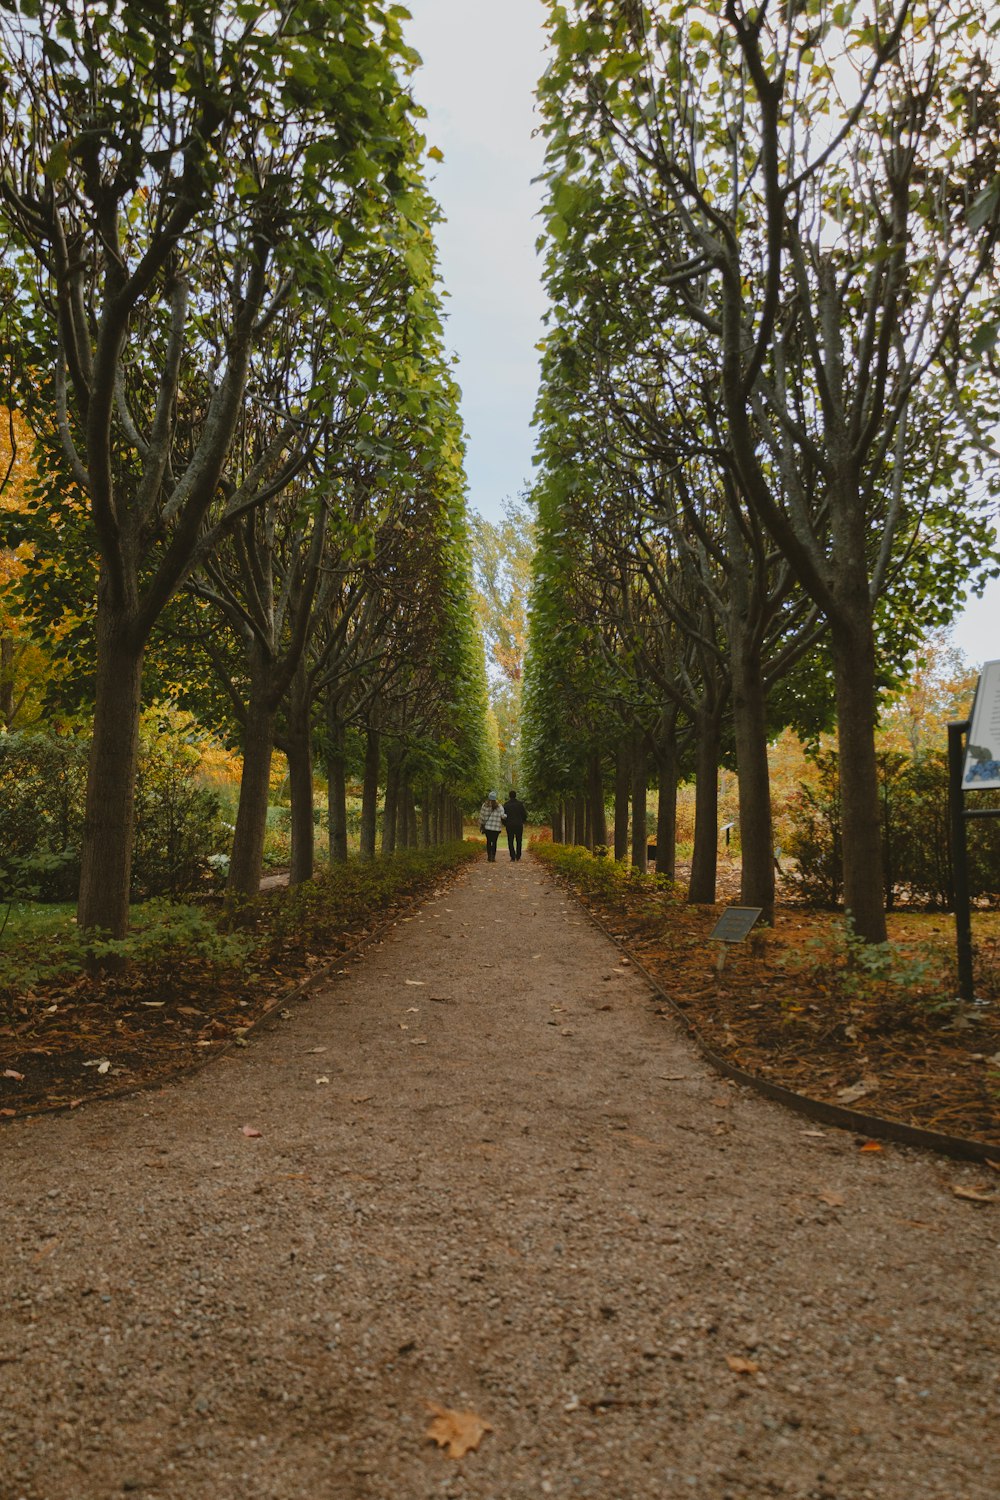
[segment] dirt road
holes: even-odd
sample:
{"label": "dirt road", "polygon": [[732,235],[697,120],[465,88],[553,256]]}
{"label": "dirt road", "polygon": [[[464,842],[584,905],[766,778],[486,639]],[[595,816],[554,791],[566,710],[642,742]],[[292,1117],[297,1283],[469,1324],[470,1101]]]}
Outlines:
{"label": "dirt road", "polygon": [[[628,965],[529,858],[514,868],[502,853],[497,865],[476,864],[324,991],[198,1077],[155,1093],[12,1126],[1,1133],[3,1319],[0,1325],[0,1493],[4,1500],[345,1500],[572,1500],[758,1500],[991,1500],[1000,1490],[997,1446],[998,1207],[954,1196],[991,1174],[894,1148],[863,1153],[851,1135],[821,1130],[714,1077]],[[477,1415],[492,1428],[457,1461],[426,1438],[431,1404]]]}

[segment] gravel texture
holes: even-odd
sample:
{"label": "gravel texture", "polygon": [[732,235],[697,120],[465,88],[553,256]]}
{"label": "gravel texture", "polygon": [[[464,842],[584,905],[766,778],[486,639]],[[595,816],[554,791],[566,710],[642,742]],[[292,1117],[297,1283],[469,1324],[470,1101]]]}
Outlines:
{"label": "gravel texture", "polygon": [[[0,1495],[5,1500],[88,1500],[130,1493],[145,1500],[537,1500],[677,1500],[750,1500],[777,1495],[827,1500],[993,1500],[1000,1490],[997,1438],[997,1207],[954,1196],[992,1174],[894,1147],[865,1153],[851,1135],[819,1128],[714,1077],[617,951],[528,857],[515,870],[502,851],[496,864],[476,863],[327,987],[200,1075],[156,1092],[9,1126],[1,1133],[3,1316],[0,1326]],[[478,1414],[490,1427],[476,1450],[456,1460],[428,1439],[429,1403]]]}

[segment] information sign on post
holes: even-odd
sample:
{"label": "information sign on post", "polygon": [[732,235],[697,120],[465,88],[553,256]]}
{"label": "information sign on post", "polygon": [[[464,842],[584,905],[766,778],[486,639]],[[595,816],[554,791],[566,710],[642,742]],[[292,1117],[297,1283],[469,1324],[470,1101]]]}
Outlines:
{"label": "information sign on post", "polygon": [[726,943],[736,943],[745,939],[762,913],[762,908],[731,906],[723,911],[710,935],[710,939]]}
{"label": "information sign on post", "polygon": [[1000,660],[984,663],[976,690],[967,742],[962,786],[964,791],[1000,789]]}

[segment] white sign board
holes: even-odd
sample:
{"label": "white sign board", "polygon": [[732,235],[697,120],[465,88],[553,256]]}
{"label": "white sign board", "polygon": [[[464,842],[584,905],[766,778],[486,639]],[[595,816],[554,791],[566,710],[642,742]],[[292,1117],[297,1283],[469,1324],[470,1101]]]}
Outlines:
{"label": "white sign board", "polygon": [[984,664],[977,686],[966,750],[965,766],[962,785],[964,791],[995,789],[1000,788],[1000,661],[992,661]]}

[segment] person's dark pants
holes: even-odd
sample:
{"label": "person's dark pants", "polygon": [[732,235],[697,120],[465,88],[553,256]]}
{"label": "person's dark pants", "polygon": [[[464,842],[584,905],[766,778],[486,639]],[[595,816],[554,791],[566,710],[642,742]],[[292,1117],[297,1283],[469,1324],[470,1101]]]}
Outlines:
{"label": "person's dark pants", "polygon": [[507,827],[507,839],[511,860],[520,860],[522,851],[523,827]]}
{"label": "person's dark pants", "polygon": [[489,862],[495,862],[499,835],[499,830],[486,830],[485,834],[487,851],[487,857]]}

